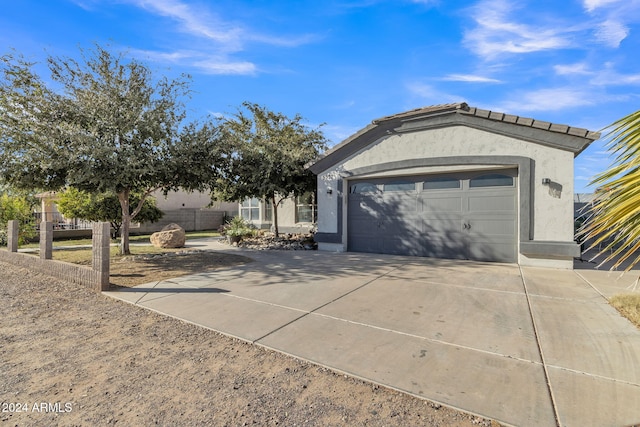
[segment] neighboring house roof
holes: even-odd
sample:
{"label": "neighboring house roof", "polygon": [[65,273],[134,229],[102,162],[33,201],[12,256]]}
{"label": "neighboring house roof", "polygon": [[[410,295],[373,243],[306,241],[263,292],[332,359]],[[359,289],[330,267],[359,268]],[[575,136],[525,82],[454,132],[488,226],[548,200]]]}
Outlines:
{"label": "neighboring house roof", "polygon": [[593,193],[575,193],[574,196],[574,203],[589,203],[593,201],[597,194]]}
{"label": "neighboring house roof", "polygon": [[541,144],[572,152],[577,155],[581,152],[592,142],[600,137],[600,133],[580,128],[476,108],[464,103],[451,103],[420,108],[376,119],[369,125],[326,152],[324,156],[313,164],[309,165],[309,169],[317,174],[340,162],[375,141],[387,135],[457,125],[468,126]]}

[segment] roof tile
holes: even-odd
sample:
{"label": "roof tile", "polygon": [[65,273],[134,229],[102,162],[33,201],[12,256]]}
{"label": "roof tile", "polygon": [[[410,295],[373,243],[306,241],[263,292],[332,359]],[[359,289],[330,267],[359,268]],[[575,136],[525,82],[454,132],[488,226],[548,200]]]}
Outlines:
{"label": "roof tile", "polygon": [[532,124],[532,127],[541,129],[548,130],[550,129],[552,123],[544,121],[536,120],[534,120]]}
{"label": "roof tile", "polygon": [[477,117],[489,118],[491,112],[490,110],[478,109],[477,107],[475,114]]}
{"label": "roof tile", "polygon": [[571,135],[582,137],[586,137],[589,131],[587,130],[582,128],[570,127],[567,133]]}
{"label": "roof tile", "polygon": [[561,133],[567,133],[569,128],[569,126],[560,124],[556,124],[552,123],[549,129],[551,131]]}
{"label": "roof tile", "polygon": [[523,117],[518,117],[517,124],[527,126],[532,126],[534,119]]}
{"label": "roof tile", "polygon": [[372,123],[376,125],[382,122],[399,119],[418,118],[422,116],[437,115],[445,113],[459,113],[497,121],[546,130],[557,133],[567,134],[595,140],[600,137],[600,133],[581,128],[576,128],[561,124],[557,124],[545,121],[537,120],[530,118],[513,115],[472,107],[463,102],[436,105],[419,108],[373,120]]}
{"label": "roof tile", "polygon": [[509,123],[517,123],[518,116],[513,115],[505,114],[502,120]]}

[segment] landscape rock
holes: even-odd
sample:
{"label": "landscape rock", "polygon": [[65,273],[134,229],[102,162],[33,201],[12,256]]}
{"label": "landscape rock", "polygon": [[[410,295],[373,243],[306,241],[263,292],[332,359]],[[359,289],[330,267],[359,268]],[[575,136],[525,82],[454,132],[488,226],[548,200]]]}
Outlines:
{"label": "landscape rock", "polygon": [[[247,237],[236,243],[230,245],[255,250],[317,250],[317,245],[310,234],[284,234],[280,237],[276,238],[271,234],[266,234],[254,237]],[[221,241],[224,243],[230,244],[226,239]]]}
{"label": "landscape rock", "polygon": [[185,246],[186,239],[185,230],[177,224],[172,223],[165,226],[161,231],[151,234],[150,241],[154,247],[163,248],[179,248]]}

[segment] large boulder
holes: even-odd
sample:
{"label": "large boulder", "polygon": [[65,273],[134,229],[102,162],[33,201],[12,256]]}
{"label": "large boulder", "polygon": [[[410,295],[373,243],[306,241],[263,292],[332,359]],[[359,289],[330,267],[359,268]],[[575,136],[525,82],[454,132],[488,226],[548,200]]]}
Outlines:
{"label": "large boulder", "polygon": [[153,233],[150,238],[150,240],[153,246],[161,248],[179,248],[184,246],[186,241],[185,230],[177,224],[171,223],[163,228],[161,231]]}

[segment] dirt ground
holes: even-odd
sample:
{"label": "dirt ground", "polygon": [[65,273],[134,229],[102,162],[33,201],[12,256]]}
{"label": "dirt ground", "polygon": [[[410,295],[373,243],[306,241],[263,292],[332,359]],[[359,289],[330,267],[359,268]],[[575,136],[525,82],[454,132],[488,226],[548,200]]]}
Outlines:
{"label": "dirt ground", "polygon": [[0,262],[0,398],[0,424],[21,426],[86,425],[244,426],[248,425],[321,426],[491,426],[491,422],[350,377],[124,303],[73,285]]}
{"label": "dirt ground", "polygon": [[221,267],[231,267],[253,261],[249,258],[239,255],[207,251],[192,251],[181,251],[177,253],[153,254],[149,256],[128,256],[112,262],[110,266],[110,284],[117,286],[130,287],[154,281],[160,281],[185,275],[214,270]]}

